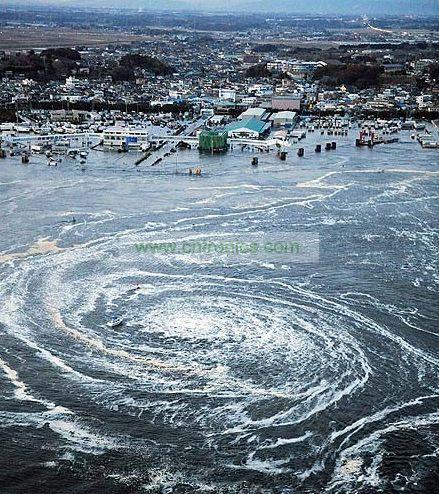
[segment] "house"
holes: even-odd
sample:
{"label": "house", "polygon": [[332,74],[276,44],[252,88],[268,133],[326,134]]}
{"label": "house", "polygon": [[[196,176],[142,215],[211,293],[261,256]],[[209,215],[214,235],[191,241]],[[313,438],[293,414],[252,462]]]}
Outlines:
{"label": "house", "polygon": [[248,89],[249,94],[253,94],[256,96],[264,97],[265,96],[269,96],[273,94],[274,90],[273,86],[269,85],[257,84],[251,85]]}
{"label": "house", "polygon": [[200,116],[203,118],[207,119],[213,117],[215,113],[213,108],[202,108],[200,111]]}
{"label": "house", "polygon": [[209,119],[208,124],[210,126],[216,127],[224,123],[225,117],[224,115],[214,115]]}
{"label": "house", "polygon": [[228,89],[219,89],[219,99],[222,101],[230,101],[235,102],[236,100],[236,90]]}
{"label": "house", "polygon": [[225,128],[229,137],[234,138],[251,138],[258,139],[262,137],[268,133],[272,124],[265,122],[253,117],[252,117],[228,124]]}

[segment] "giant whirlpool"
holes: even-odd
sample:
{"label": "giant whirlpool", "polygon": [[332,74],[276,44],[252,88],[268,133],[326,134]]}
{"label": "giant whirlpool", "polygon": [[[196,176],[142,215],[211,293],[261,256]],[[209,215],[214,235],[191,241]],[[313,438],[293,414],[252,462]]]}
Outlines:
{"label": "giant whirlpool", "polygon": [[[212,187],[206,210],[190,206],[155,213],[153,220],[135,212],[87,214],[76,225],[63,224],[57,229],[56,246],[35,254],[5,258],[2,268],[0,326],[4,343],[1,355],[2,388],[1,431],[30,445],[37,477],[55,470],[79,483],[80,492],[88,492],[87,482],[98,474],[110,493],[129,488],[136,492],[204,492],[302,492],[378,492],[382,489],[426,488],[433,479],[438,447],[437,337],[431,325],[432,307],[404,309],[401,304],[383,299],[380,289],[348,278],[349,255],[338,267],[347,278],[331,285],[333,259],[304,269],[255,260],[195,259],[189,256],[143,255],[135,250],[138,243],[158,236],[169,239],[179,230],[179,239],[210,239],[227,228],[256,229],[258,225],[294,223],[299,228],[313,228],[325,235],[337,234],[335,218],[352,227],[348,235],[358,235],[359,218],[365,230],[374,217],[372,210],[381,201],[393,201],[410,186],[417,198],[426,189],[424,228],[430,229],[431,193],[436,193],[428,175],[413,169],[412,174],[389,174],[395,185],[390,193],[373,179],[365,185],[366,174],[331,174],[308,184],[298,193],[275,186],[241,187],[239,175],[232,186]],[[114,312],[122,311],[125,316],[124,326],[112,331],[105,324]],[[236,194],[244,192],[250,198],[257,193],[255,204],[240,204]],[[427,255],[437,239],[437,230],[426,242]],[[433,278],[427,278],[428,294],[438,290]],[[416,272],[429,260],[412,258]],[[105,172],[94,177],[95,182],[106,187]],[[424,214],[418,205],[406,217]],[[342,206],[347,202],[357,205],[348,213]],[[367,198],[357,191],[361,184],[368,191]],[[385,231],[377,224],[373,232],[379,236]],[[224,196],[234,205],[225,209]]]}

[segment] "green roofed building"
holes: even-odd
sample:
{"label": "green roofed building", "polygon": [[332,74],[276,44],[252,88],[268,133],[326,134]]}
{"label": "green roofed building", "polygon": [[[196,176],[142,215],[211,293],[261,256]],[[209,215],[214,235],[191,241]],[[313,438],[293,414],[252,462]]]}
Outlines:
{"label": "green roofed building", "polygon": [[200,133],[199,138],[199,150],[203,152],[209,152],[213,153],[226,151],[227,147],[227,131],[205,130]]}

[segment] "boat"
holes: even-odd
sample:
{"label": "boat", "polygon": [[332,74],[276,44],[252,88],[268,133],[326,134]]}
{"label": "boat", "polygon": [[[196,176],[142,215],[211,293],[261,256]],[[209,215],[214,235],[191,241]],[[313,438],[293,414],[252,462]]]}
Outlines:
{"label": "boat", "polygon": [[107,326],[111,328],[120,327],[118,326],[122,325],[124,320],[122,316],[114,315],[111,320],[107,322]]}
{"label": "boat", "polygon": [[375,132],[373,131],[366,131],[362,130],[359,134],[359,138],[356,139],[356,147],[365,146],[372,147],[379,144],[387,144],[399,142],[399,138],[397,137],[384,138]]}
{"label": "boat", "polygon": [[43,145],[33,144],[32,143],[30,149],[32,153],[43,153],[44,149]]}
{"label": "boat", "polygon": [[435,149],[439,148],[439,141],[434,141],[420,140],[420,145],[421,143],[422,148],[427,149]]}

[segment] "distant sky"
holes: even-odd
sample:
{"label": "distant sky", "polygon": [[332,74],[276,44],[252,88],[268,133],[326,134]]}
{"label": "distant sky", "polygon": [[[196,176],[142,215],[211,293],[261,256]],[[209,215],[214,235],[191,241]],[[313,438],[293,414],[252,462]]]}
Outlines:
{"label": "distant sky", "polygon": [[12,3],[24,5],[41,4],[71,5],[112,8],[141,8],[145,10],[192,10],[234,12],[244,11],[249,12],[308,12],[359,14],[365,13],[378,14],[439,14],[439,0],[114,0],[110,1],[106,0],[0,0],[0,6]]}

